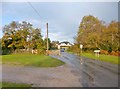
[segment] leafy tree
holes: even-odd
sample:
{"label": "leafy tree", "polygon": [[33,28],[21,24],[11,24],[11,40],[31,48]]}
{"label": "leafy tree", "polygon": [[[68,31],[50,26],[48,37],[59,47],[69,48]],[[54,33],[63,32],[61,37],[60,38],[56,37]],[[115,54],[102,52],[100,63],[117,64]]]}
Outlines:
{"label": "leafy tree", "polygon": [[57,44],[59,44],[59,41],[52,41],[51,44],[51,49],[57,49],[57,47],[58,49]]}
{"label": "leafy tree", "polygon": [[75,41],[77,44],[81,44],[81,42],[84,46],[84,49],[88,50],[92,50],[100,48],[100,49],[107,50],[110,54],[113,51],[118,51],[120,49],[119,44],[119,32],[118,27],[119,27],[118,25],[119,23],[115,21],[112,21],[109,25],[105,25],[103,21],[101,21],[96,17],[90,15],[88,16],[84,16],[80,24],[80,25],[77,36],[76,35]]}
{"label": "leafy tree", "polygon": [[116,51],[117,51],[119,46],[119,40],[118,27],[118,22],[114,21],[112,21],[108,26],[106,31],[105,32],[104,37],[106,34],[107,38],[106,41],[108,42],[106,43],[109,48],[108,51],[111,52],[113,51],[111,50]]}
{"label": "leafy tree", "polygon": [[84,16],[81,23],[80,24],[79,30],[77,36],[77,38],[76,39],[78,44],[82,43],[83,44],[85,48],[90,49],[94,49],[99,47],[99,45],[101,38],[102,30],[101,29],[103,26],[101,21],[99,21],[99,19],[93,16],[89,15],[90,16]]}
{"label": "leafy tree", "polygon": [[41,49],[43,52],[43,46],[44,44],[41,33],[41,29],[38,28],[36,29],[31,26],[33,25],[28,22],[24,21],[21,23],[13,21],[13,22],[9,24],[4,26],[3,31],[4,34],[2,38],[2,46],[3,50],[6,49],[12,50],[13,52],[17,49],[24,49],[28,50],[33,49]]}

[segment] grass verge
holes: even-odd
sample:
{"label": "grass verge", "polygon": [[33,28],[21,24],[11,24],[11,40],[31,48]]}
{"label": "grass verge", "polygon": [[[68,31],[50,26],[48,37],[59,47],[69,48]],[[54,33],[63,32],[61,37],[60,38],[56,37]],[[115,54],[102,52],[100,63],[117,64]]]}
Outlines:
{"label": "grass verge", "polygon": [[115,64],[120,64],[118,60],[119,60],[118,56],[105,55],[101,54],[100,55],[99,57],[95,56],[95,54],[91,53],[82,53],[82,56],[88,58],[95,59],[108,62]]}
{"label": "grass verge", "polygon": [[29,66],[42,67],[55,67],[65,64],[65,63],[57,59],[53,58],[49,56],[42,55],[32,54],[12,54],[10,55],[3,55],[2,58],[2,64],[17,65]]}
{"label": "grass verge", "polygon": [[[2,83],[0,83],[0,85],[2,85],[2,87],[16,87],[16,88],[13,89],[17,89],[17,86],[19,88],[19,87],[26,87],[29,88],[33,86],[28,84],[18,84],[18,83],[2,82]],[[22,89],[22,88],[20,88],[20,89]],[[23,88],[23,89],[25,89]]]}

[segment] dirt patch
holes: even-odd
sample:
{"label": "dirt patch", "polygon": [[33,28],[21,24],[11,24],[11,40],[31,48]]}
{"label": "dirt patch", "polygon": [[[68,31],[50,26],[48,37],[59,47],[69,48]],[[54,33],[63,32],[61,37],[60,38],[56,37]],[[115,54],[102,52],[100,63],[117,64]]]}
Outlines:
{"label": "dirt patch", "polygon": [[17,66],[13,66],[3,65],[2,77],[3,81],[9,82],[24,83],[31,84],[35,87],[81,87],[81,84],[80,84],[78,76],[75,76],[71,71],[72,69],[67,65],[65,65],[53,68],[39,68],[31,67]]}

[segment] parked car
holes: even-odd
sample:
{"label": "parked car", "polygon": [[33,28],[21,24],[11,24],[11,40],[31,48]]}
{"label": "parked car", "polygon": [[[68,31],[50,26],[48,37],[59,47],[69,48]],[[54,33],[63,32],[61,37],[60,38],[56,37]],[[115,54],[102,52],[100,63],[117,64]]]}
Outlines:
{"label": "parked car", "polygon": [[64,52],[64,49],[59,50],[62,52]]}

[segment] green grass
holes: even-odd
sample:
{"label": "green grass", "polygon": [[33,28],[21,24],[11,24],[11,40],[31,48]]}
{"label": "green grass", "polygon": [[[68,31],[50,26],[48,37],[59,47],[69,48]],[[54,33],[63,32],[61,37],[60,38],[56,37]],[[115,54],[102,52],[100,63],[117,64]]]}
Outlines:
{"label": "green grass", "polygon": [[[2,87],[16,87],[16,88],[13,89],[17,89],[17,87],[29,87],[29,88],[33,86],[28,84],[17,84],[18,83],[2,82],[2,83],[0,83],[0,85],[2,85]],[[22,88],[19,88],[22,89]],[[23,88],[24,89],[24,88]]]}
{"label": "green grass", "polygon": [[101,54],[100,55],[99,57],[96,57],[95,54],[91,53],[84,53],[81,55],[87,58],[90,58],[99,60],[109,62],[115,64],[120,64],[118,61],[119,57],[118,59],[118,56],[105,55]]}
{"label": "green grass", "polygon": [[12,54],[10,55],[3,55],[2,58],[2,64],[15,65],[31,66],[40,67],[56,67],[64,64],[65,63],[57,59],[53,58],[49,56],[42,55],[32,54]]}

